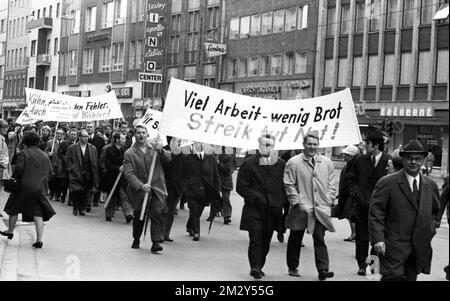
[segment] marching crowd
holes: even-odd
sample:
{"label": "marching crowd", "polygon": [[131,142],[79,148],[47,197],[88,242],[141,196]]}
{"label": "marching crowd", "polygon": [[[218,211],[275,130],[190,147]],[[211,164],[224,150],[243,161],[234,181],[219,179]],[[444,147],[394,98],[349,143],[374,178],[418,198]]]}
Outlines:
{"label": "marching crowd", "polygon": [[[351,235],[345,241],[355,241],[356,273],[364,277],[370,264],[369,255],[379,256],[381,280],[415,280],[420,273],[430,274],[432,255],[431,243],[446,208],[448,217],[448,174],[445,179],[441,195],[436,183],[421,170],[430,155],[416,139],[388,154],[386,145],[388,141],[385,134],[376,128],[371,128],[360,145],[349,145],[342,151],[346,164],[340,175],[339,183],[335,183],[334,163],[320,152],[319,132],[311,131],[305,135],[301,150],[274,151],[276,138],[265,132],[258,139],[259,149],[248,152],[237,173],[236,191],[244,200],[239,229],[249,232],[248,256],[251,276],[259,280],[265,275],[263,271],[274,231],[282,243],[286,229],[290,230],[287,244],[286,259],[288,275],[300,278],[299,265],[303,237],[306,232],[313,237],[315,262],[319,280],[335,277],[329,267],[329,258],[325,238],[326,231],[335,232],[332,217],[349,220]],[[107,123],[97,126],[89,122],[81,128],[60,125],[18,126],[11,120],[0,120],[0,172],[2,189],[10,193],[4,210],[9,216],[8,228],[0,234],[12,240],[18,215],[22,214],[22,221],[34,221],[36,226],[35,248],[43,248],[43,224],[55,214],[50,202],[67,202],[75,216],[83,216],[101,203],[105,203],[105,221],[110,223],[118,207],[122,210],[126,223],[132,223],[132,248],[138,249],[143,231],[149,222],[153,253],[162,252],[161,242],[173,241],[170,235],[178,204],[183,207],[186,202],[190,213],[185,229],[195,242],[200,240],[200,218],[206,206],[211,206],[208,222],[222,214],[224,224],[231,223],[232,209],[229,195],[234,188],[232,175],[237,167],[236,152],[229,152],[223,147],[196,142],[186,146],[181,145],[181,139],[168,137],[166,147],[159,139],[149,140],[146,127],[137,125],[131,131],[124,120],[114,127]],[[448,265],[445,270],[448,279]]]}

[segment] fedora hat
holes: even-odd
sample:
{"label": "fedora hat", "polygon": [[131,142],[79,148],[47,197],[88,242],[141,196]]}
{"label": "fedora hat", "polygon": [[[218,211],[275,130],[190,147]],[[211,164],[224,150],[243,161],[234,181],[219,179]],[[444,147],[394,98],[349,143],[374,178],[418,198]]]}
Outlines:
{"label": "fedora hat", "polygon": [[380,130],[376,129],[369,129],[364,140],[367,141],[379,141],[384,142],[384,136],[382,132]]}
{"label": "fedora hat", "polygon": [[399,152],[399,155],[402,157],[412,154],[422,154],[425,156],[427,156],[428,152],[424,149],[421,143],[417,140],[411,140],[403,149],[403,150]]}

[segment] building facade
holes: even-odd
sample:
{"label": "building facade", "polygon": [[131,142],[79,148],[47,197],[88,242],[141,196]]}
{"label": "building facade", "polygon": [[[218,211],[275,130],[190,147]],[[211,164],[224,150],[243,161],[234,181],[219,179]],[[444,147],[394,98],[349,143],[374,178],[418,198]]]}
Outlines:
{"label": "building facade", "polygon": [[[0,106],[3,101],[4,79],[4,75],[6,66],[6,54],[7,36],[8,14],[8,0],[0,0]],[[3,117],[1,108],[0,110],[0,117]]]}
{"label": "building facade", "polygon": [[[412,139],[417,139],[435,155],[434,165],[448,172],[449,120],[449,38],[449,19],[437,21],[431,20],[443,1],[435,0],[319,0],[319,5],[315,92],[316,96],[328,94],[347,88],[351,89],[363,135],[366,130],[364,126],[391,121],[395,126],[388,147],[390,151]],[[335,149],[332,154],[338,155],[339,151]]]}
{"label": "building facade", "polygon": [[47,1],[32,1],[31,13],[30,20],[27,25],[30,51],[29,56],[30,58],[28,70],[28,80],[27,78],[28,87],[36,89],[54,92],[58,92],[58,87],[59,43],[61,28],[61,0],[49,0]]}
{"label": "building facade", "polygon": [[27,73],[29,62],[29,51],[27,30],[27,26],[31,10],[31,0],[16,0],[8,2],[8,7],[6,49],[6,58],[4,76],[3,98],[2,103],[2,115],[4,119],[11,117],[18,117],[25,106],[25,93],[24,89],[27,85]]}
{"label": "building facade", "polygon": [[221,76],[219,85],[221,89],[236,93],[257,97],[276,99],[299,99],[312,97],[313,95],[317,22],[317,1],[294,0],[280,1],[271,0],[251,1],[243,1],[231,0],[226,2],[226,15],[225,20],[226,28],[225,41],[227,45],[227,53],[223,60]]}
{"label": "building facade", "polygon": [[142,83],[138,82],[138,74],[142,69],[145,10],[145,0],[82,0],[63,0],[62,5],[62,21],[60,46],[58,88],[60,93],[68,94],[74,96],[94,96],[103,94],[110,90],[115,90],[124,116],[127,122],[131,123],[135,117],[133,103],[142,98]]}

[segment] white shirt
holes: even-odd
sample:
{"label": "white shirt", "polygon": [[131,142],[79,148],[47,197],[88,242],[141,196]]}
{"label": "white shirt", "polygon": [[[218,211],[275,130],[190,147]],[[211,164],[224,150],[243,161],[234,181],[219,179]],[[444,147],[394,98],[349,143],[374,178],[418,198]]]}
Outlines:
{"label": "white shirt", "polygon": [[83,156],[85,153],[87,145],[84,145],[84,147],[81,143],[80,145]]}
{"label": "white shirt", "polygon": [[140,147],[140,148],[145,155],[147,150],[147,145],[143,146],[145,147]]}
{"label": "white shirt", "polygon": [[204,159],[204,151],[199,152],[195,151],[195,153],[200,159]]}
{"label": "white shirt", "polygon": [[413,177],[407,173],[405,171],[405,174],[407,178],[411,191],[412,193],[413,191],[413,183],[415,178],[417,182],[417,188],[419,191],[420,183],[420,174],[419,174],[415,177]]}
{"label": "white shirt", "polygon": [[[378,155],[374,156],[375,158],[375,168],[377,166],[380,160],[382,153],[381,151]],[[371,158],[373,157],[372,155]]]}

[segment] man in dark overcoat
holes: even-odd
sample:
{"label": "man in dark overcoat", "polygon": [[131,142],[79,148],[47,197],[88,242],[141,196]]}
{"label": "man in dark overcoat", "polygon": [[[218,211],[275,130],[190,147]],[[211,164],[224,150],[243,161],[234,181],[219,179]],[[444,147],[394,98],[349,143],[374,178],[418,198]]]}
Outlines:
{"label": "man in dark overcoat", "polygon": [[64,179],[67,178],[67,171],[63,170],[63,163],[61,159],[56,155],[58,152],[60,146],[63,142],[64,135],[64,131],[62,128],[58,128],[55,134],[56,138],[47,142],[47,145],[45,150],[49,157],[51,162],[53,173],[51,181],[49,181],[49,187],[52,195],[53,191],[54,201],[58,203],[61,199],[61,194],[65,187],[66,191],[68,187],[63,185]]}
{"label": "man in dark overcoat", "polygon": [[[450,213],[448,193],[449,193],[449,176],[447,173],[447,175],[444,179],[444,181],[440,198],[441,201],[440,206],[439,221],[441,221],[444,213],[446,210],[447,220],[448,224],[450,224]],[[446,279],[449,280],[449,265],[448,265],[443,269],[446,274]]]}
{"label": "man in dark overcoat", "polygon": [[258,139],[259,145],[259,151],[256,155],[250,156],[244,161],[239,170],[237,178],[236,190],[238,194],[244,198],[244,204],[240,224],[240,230],[249,231],[249,241],[248,255],[250,266],[250,275],[259,280],[264,274],[262,270],[266,261],[266,257],[269,252],[271,239],[274,232],[281,228],[282,224],[282,210],[283,206],[287,200],[284,188],[283,178],[284,170],[286,164],[283,160],[279,159],[274,151],[275,137],[267,134],[262,136]]}
{"label": "man in dark overcoat", "polygon": [[[104,136],[104,131],[103,127],[99,126],[95,128],[95,132],[93,136],[89,138],[88,143],[89,143],[95,146],[97,151],[98,156],[98,160],[100,160],[100,157],[102,149],[105,146],[106,142]],[[99,198],[100,198],[101,191],[95,191],[93,195],[93,199],[92,202],[94,207],[98,207]],[[101,169],[99,169],[99,174],[101,174]],[[90,207],[90,204],[87,206]]]}
{"label": "man in dark overcoat", "polygon": [[426,176],[421,174],[420,170],[427,153],[418,140],[411,140],[400,153],[405,169],[391,175],[384,177],[376,184],[370,204],[369,215],[369,232],[374,251],[378,254],[379,258],[382,280],[400,280],[415,281],[419,273],[430,274],[432,255],[431,241],[435,234],[439,216],[439,191],[436,183]]}
{"label": "man in dark overcoat", "polygon": [[386,169],[390,156],[384,152],[384,142],[383,133],[377,129],[370,129],[365,139],[366,145],[366,154],[361,156],[355,160],[350,172],[349,177],[350,192],[353,197],[353,206],[351,216],[351,222],[355,222],[356,257],[358,266],[358,270],[357,274],[361,276],[366,276],[366,261],[369,251],[368,213],[369,209],[369,204],[373,190],[378,180],[387,174]]}
{"label": "man in dark overcoat", "polygon": [[72,195],[73,207],[73,215],[85,215],[86,206],[92,198],[94,190],[98,188],[99,179],[98,174],[98,157],[96,149],[93,145],[88,143],[89,136],[86,130],[82,129],[79,135],[79,142],[69,146],[66,155],[66,164],[69,175],[69,190]]}
{"label": "man in dark overcoat", "polygon": [[[71,128],[69,132],[69,138],[63,141],[58,148],[57,156],[61,162],[61,172],[62,186],[61,203],[64,203],[66,198],[69,186],[69,177],[67,168],[66,163],[66,156],[68,147],[76,143],[78,138],[78,128]],[[73,205],[72,198],[69,191],[69,197],[68,204],[69,206]]]}
{"label": "man in dark overcoat", "polygon": [[[132,205],[134,211],[133,230],[133,238],[132,249],[140,249],[140,238],[144,229],[144,221],[140,220],[144,198],[146,193],[148,193],[148,200],[147,205],[144,209],[151,222],[150,229],[152,244],[151,251],[155,253],[163,250],[162,246],[159,244],[163,239],[162,219],[161,215],[162,211],[166,206],[167,191],[163,172],[162,162],[169,162],[171,159],[171,153],[162,148],[162,144],[158,142],[151,144],[146,142],[148,135],[147,130],[144,126],[138,125],[135,128],[135,134],[136,142],[125,152],[123,166],[124,176],[128,183],[127,190],[127,196],[129,201]],[[156,156],[154,170],[150,183],[148,182],[153,156]]]}

